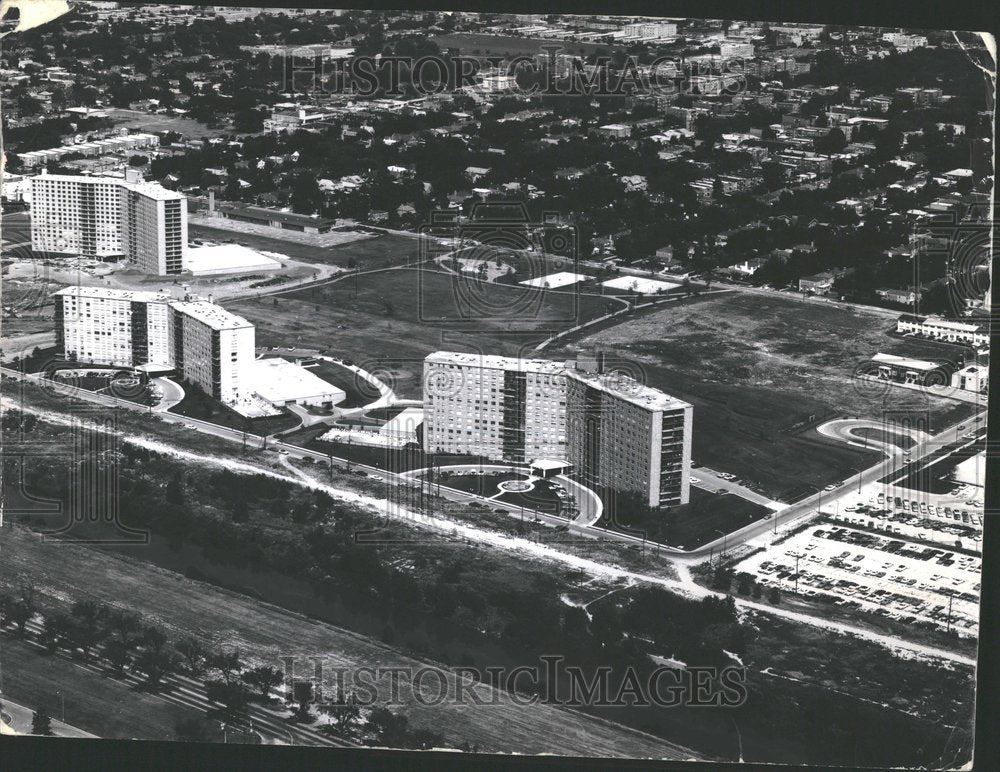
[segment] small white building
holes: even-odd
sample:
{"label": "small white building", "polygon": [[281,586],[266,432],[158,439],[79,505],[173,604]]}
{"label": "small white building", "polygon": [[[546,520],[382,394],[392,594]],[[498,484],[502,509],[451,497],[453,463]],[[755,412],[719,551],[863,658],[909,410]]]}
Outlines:
{"label": "small white building", "polygon": [[210,245],[212,246],[188,247],[183,262],[184,270],[196,276],[243,273],[278,270],[283,266],[280,262],[244,246],[233,244]]}
{"label": "small white building", "polygon": [[279,357],[256,359],[248,368],[250,389],[259,396],[276,407],[298,404],[305,406],[332,407],[345,399],[346,395],[343,390],[328,383],[301,365]]}

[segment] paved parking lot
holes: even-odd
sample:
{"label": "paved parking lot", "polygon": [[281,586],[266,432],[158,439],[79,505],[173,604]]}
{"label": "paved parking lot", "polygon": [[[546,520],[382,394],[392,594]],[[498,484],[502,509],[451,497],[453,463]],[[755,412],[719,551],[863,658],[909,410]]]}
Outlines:
{"label": "paved parking lot", "polygon": [[866,611],[903,621],[923,621],[945,629],[949,622],[949,601],[951,605],[951,628],[965,635],[976,635],[978,626],[981,559],[977,556],[967,555],[945,548],[923,545],[850,527],[825,523],[809,528],[771,549],[754,555],[738,564],[736,570],[751,573],[765,586],[777,586],[784,592],[796,592],[805,597]]}
{"label": "paved parking lot", "polygon": [[863,487],[861,494],[850,494],[823,508],[823,514],[846,525],[854,525],[899,535],[904,538],[977,552],[981,551],[983,509],[983,488],[973,485],[958,484],[946,495],[937,495],[881,484]]}

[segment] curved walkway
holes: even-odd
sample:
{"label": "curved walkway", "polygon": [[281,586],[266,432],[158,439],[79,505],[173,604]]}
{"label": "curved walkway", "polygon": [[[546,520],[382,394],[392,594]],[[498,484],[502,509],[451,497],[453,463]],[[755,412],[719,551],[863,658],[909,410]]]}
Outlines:
{"label": "curved walkway", "polygon": [[181,402],[185,396],[184,390],[180,385],[166,377],[152,378],[152,382],[158,385],[162,393],[162,397],[159,403],[153,408],[153,412],[164,412],[168,411]]}

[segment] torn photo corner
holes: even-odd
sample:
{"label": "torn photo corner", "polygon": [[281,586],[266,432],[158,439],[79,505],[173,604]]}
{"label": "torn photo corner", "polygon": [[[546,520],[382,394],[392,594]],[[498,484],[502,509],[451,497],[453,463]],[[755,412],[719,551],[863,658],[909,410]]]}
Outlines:
{"label": "torn photo corner", "polygon": [[988,424],[994,230],[996,41],[989,33],[820,23],[546,13],[338,10],[0,1],[2,319],[0,323],[0,733],[17,735],[496,754],[785,765],[963,769],[983,760],[975,722],[983,598],[997,475]]}
{"label": "torn photo corner", "polygon": [[[69,12],[70,8],[68,0],[0,0],[0,18],[4,23],[3,31],[5,36],[10,33],[18,33],[33,29],[52,21]],[[6,26],[9,22],[16,19],[16,25],[10,28]]]}

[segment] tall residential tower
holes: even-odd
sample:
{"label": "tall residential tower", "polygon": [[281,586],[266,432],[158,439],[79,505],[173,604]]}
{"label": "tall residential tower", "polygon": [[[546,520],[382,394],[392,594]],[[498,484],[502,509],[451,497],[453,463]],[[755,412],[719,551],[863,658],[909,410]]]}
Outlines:
{"label": "tall residential tower", "polygon": [[51,175],[43,173],[31,178],[31,231],[32,249],[37,252],[90,257],[99,259],[123,256],[144,272],[160,275],[181,274],[188,235],[186,199],[183,195],[166,189],[155,183],[143,181],[138,173],[130,173],[126,179],[65,175]]}

